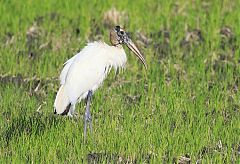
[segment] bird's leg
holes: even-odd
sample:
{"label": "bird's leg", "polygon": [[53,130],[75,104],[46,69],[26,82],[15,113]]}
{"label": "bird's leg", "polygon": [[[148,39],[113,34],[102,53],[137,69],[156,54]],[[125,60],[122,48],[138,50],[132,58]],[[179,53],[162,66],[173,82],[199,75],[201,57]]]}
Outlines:
{"label": "bird's leg", "polygon": [[84,126],[84,140],[86,137],[87,124],[89,121],[90,130],[92,134],[92,122],[90,110],[90,104],[92,95],[92,91],[89,91],[87,97],[86,109],[85,113]]}
{"label": "bird's leg", "polygon": [[75,112],[75,105],[74,103],[71,107],[69,112],[68,115],[77,119],[77,112]]}
{"label": "bird's leg", "polygon": [[72,116],[76,115],[75,114],[74,112],[75,110],[75,104],[72,104],[70,108],[70,110],[68,114]]}

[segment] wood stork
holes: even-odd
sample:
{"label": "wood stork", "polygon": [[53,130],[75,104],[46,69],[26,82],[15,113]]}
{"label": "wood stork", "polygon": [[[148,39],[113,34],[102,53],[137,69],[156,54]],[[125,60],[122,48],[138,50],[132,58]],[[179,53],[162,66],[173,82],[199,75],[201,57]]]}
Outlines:
{"label": "wood stork", "polygon": [[74,116],[75,107],[76,103],[86,98],[86,106],[84,124],[84,138],[86,135],[87,125],[89,122],[90,130],[92,131],[91,115],[90,110],[90,104],[91,98],[94,92],[102,83],[113,66],[116,70],[120,67],[124,67],[127,60],[125,52],[122,46],[124,44],[139,58],[146,68],[147,68],[146,62],[143,56],[124,30],[120,26],[116,26],[113,30],[110,31],[110,41],[112,45],[110,46],[103,42],[96,42],[88,43],[81,51],[66,62],[64,67],[60,75],[60,83],[61,85],[57,93],[56,98],[54,104],[54,114]]}

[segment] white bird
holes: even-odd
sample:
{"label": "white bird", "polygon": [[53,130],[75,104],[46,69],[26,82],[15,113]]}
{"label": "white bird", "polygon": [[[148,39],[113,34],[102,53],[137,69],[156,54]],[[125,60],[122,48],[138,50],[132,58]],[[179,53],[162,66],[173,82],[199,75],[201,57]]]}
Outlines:
{"label": "white bird", "polygon": [[146,62],[143,56],[124,30],[120,26],[116,26],[110,33],[110,38],[111,46],[103,42],[96,42],[88,43],[81,51],[66,62],[64,67],[60,75],[60,83],[61,85],[57,93],[54,105],[55,110],[54,111],[55,114],[74,116],[75,107],[76,103],[86,98],[87,102],[86,107],[84,123],[84,138],[86,135],[87,122],[89,123],[91,132],[92,130],[91,116],[90,109],[90,103],[92,95],[94,92],[102,83],[113,66],[116,70],[119,68],[124,67],[127,60],[125,51],[121,45],[126,44],[129,49],[140,59],[146,68],[147,68]]}

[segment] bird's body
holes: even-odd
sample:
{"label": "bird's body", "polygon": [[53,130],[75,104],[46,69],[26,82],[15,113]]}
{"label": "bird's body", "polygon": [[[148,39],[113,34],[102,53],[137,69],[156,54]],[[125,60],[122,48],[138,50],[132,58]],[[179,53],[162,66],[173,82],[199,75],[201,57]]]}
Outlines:
{"label": "bird's body", "polygon": [[108,45],[103,42],[96,42],[88,43],[81,51],[66,62],[64,67],[60,75],[60,83],[61,85],[56,96],[55,103],[54,101],[55,114],[66,115],[70,116],[74,115],[75,107],[76,103],[86,98],[87,101],[85,115],[84,132],[84,136],[86,136],[86,125],[89,121],[91,130],[92,128],[91,122],[90,103],[92,95],[96,89],[100,86],[113,66],[116,70],[117,69],[124,66],[127,60],[125,51],[122,46],[124,44],[140,59],[146,68],[147,66],[145,60],[140,52],[124,30],[119,27],[121,26],[116,26],[110,33],[110,41],[112,45]]}
{"label": "bird's body", "polygon": [[[73,106],[78,102],[87,97],[88,91],[94,92],[101,84],[113,66],[116,70],[120,67],[124,67],[127,60],[126,53],[121,45],[117,46],[110,46],[103,42],[93,42],[84,47],[81,51],[66,62],[64,67],[60,75],[60,79],[61,85],[60,89],[56,97],[54,105],[57,114],[62,114],[70,104]],[[74,113],[73,108],[70,109],[68,114],[71,115]]]}

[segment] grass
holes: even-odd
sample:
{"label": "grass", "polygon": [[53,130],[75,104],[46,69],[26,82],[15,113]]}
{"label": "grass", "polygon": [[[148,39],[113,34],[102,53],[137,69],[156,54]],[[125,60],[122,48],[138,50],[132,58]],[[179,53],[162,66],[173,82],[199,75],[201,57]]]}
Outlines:
{"label": "grass", "polygon": [[[190,159],[192,163],[198,162],[207,163],[239,163],[240,135],[240,101],[240,72],[239,59],[240,50],[239,43],[240,29],[240,2],[236,0],[190,1],[128,1],[119,1],[113,2],[109,0],[104,2],[94,1],[35,1],[27,1],[2,1],[0,7],[0,72],[1,76],[0,91],[0,159],[1,163],[10,163],[31,162],[35,163],[90,162],[109,162],[166,163],[179,162],[185,158]],[[103,21],[104,14],[113,7],[120,11],[124,11],[128,18],[125,18],[125,29],[131,32],[134,41],[138,43],[140,48],[146,57],[149,68],[147,72],[133,57],[127,49],[128,63],[124,72],[115,77],[114,72],[110,75],[103,85],[94,95],[92,104],[93,124],[93,135],[88,135],[87,144],[83,140],[83,129],[84,101],[77,106],[78,117],[74,119],[53,115],[53,103],[59,84],[57,80],[63,64],[66,60],[75,54],[90,40],[96,40],[97,36],[108,42],[108,26]],[[138,33],[151,40],[146,45]],[[30,27],[35,27],[36,33],[28,35]]]}

